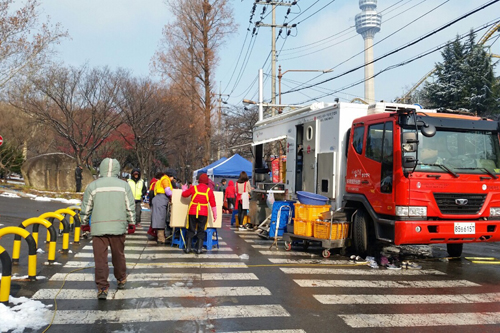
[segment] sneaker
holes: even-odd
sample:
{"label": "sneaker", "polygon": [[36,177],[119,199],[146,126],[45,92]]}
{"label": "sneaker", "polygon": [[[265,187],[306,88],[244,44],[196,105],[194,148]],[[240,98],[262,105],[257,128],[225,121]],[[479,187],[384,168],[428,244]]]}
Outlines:
{"label": "sneaker", "polygon": [[117,289],[121,289],[120,290],[125,288],[125,285],[127,281],[125,277],[123,280],[118,281]]}
{"label": "sneaker", "polygon": [[107,298],[108,292],[108,288],[104,288],[100,290],[99,289],[97,296],[98,299],[101,300],[106,300]]}
{"label": "sneaker", "polygon": [[237,229],[242,230],[246,230],[246,228],[242,226],[241,226]]}
{"label": "sneaker", "polygon": [[386,267],[387,269],[392,270],[401,270],[401,267],[399,267],[393,264],[387,264]]}
{"label": "sneaker", "polygon": [[413,262],[409,262],[407,265],[407,269],[418,270],[422,269],[422,266],[417,264],[418,263]]}

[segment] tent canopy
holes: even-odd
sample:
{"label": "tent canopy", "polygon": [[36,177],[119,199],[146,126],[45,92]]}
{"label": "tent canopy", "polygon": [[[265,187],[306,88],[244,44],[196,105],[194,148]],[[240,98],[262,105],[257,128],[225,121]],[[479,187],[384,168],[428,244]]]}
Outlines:
{"label": "tent canopy", "polygon": [[209,169],[223,162],[228,159],[226,157],[222,157],[222,158],[210,164],[209,165],[194,171],[193,173],[193,177],[196,178],[200,175],[204,173],[207,173],[208,169]]}
{"label": "tent canopy", "polygon": [[243,170],[245,171],[250,178],[252,175],[252,163],[239,155],[240,154],[236,154],[231,157],[215,166],[207,169],[208,176],[215,177],[230,177],[237,178]]}

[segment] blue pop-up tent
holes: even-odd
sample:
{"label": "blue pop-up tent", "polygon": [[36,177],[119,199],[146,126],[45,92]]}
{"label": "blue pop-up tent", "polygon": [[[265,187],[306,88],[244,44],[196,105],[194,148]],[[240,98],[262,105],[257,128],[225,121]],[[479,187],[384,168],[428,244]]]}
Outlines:
{"label": "blue pop-up tent", "polygon": [[237,178],[243,170],[245,171],[250,178],[252,175],[252,163],[239,155],[240,154],[236,154],[231,157],[220,163],[210,168],[208,168],[207,173],[210,178],[219,177]]}
{"label": "blue pop-up tent", "polygon": [[197,179],[198,176],[204,173],[207,173],[207,170],[210,168],[214,167],[219,164],[223,162],[228,159],[226,157],[222,157],[222,158],[202,168],[193,171],[193,179]]}

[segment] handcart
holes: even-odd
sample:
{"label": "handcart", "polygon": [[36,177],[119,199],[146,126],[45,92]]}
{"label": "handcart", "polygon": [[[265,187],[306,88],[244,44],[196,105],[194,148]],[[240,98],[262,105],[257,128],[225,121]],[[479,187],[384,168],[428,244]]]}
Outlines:
{"label": "handcart", "polygon": [[340,254],[345,256],[349,227],[350,222],[346,221],[345,214],[340,212],[336,212],[333,214],[330,213],[331,217],[329,221],[296,221],[294,227],[294,233],[284,233],[283,238],[286,251],[291,251],[293,242],[302,241],[304,245],[304,249],[308,247],[309,243],[315,242],[320,243],[323,249],[322,254],[323,258],[328,258],[331,254],[330,249],[340,249]]}

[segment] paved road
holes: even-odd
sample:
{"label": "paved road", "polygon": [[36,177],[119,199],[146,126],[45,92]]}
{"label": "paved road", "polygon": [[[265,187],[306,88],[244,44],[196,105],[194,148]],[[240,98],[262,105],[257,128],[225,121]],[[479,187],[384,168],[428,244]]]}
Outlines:
{"label": "paved road", "polygon": [[[61,266],[40,266],[39,274],[48,278],[34,283],[14,281],[13,296],[29,296],[50,305],[68,272],[65,285],[57,298],[58,308],[54,323],[48,332],[227,332],[349,332],[449,332],[455,330],[462,332],[498,332],[500,328],[500,265],[475,264],[465,259],[447,262],[431,259],[417,261],[423,266],[422,270],[408,270],[394,271],[351,264],[345,257],[335,256],[324,260],[320,255],[321,249],[312,248],[305,252],[299,247],[287,253],[280,241],[278,250],[269,250],[272,241],[263,240],[252,232],[229,230],[229,219],[225,216],[224,227],[219,233],[219,248],[201,255],[186,255],[176,248],[159,246],[146,240],[145,229],[127,237],[126,252],[129,274],[126,290],[116,291],[116,281],[112,278],[110,293],[107,301],[97,301],[93,276],[91,243],[87,241],[73,247],[74,253],[67,255],[58,254],[57,260]],[[465,255],[499,256],[496,243],[483,245],[466,246]],[[247,253],[249,260],[239,258]],[[438,248],[437,255],[446,256]]]}

